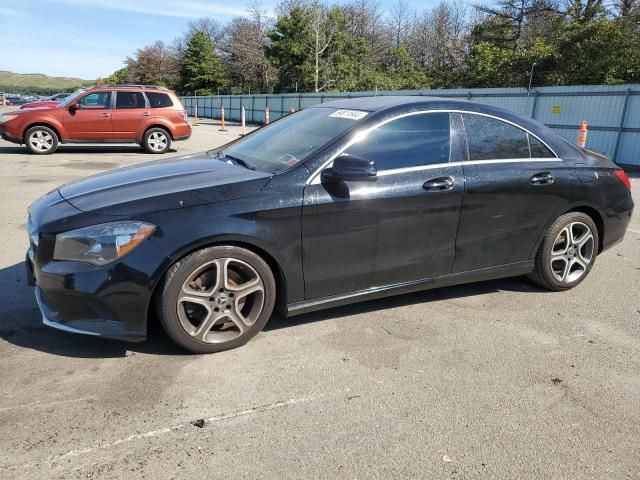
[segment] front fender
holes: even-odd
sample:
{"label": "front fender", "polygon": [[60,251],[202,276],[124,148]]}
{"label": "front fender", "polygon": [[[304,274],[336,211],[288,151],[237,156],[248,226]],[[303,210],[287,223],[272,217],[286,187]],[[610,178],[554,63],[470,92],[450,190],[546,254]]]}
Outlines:
{"label": "front fender", "polygon": [[66,130],[62,122],[58,119],[51,115],[41,114],[39,115],[31,116],[24,120],[22,127],[22,137],[32,125],[48,125],[54,128],[58,132],[61,142],[69,138]]}

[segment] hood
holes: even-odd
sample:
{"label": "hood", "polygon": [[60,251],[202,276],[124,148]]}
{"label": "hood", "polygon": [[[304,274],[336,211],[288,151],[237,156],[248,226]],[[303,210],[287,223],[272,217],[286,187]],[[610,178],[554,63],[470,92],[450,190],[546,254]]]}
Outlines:
{"label": "hood", "polygon": [[51,108],[56,107],[61,102],[49,101],[44,101],[42,102],[32,102],[25,104],[24,104],[19,108],[24,109],[47,108]]}
{"label": "hood", "polygon": [[67,184],[59,189],[61,196],[76,208],[82,211],[113,215],[132,215],[181,208],[239,198],[255,193],[265,185],[272,175],[268,173],[253,171],[241,166],[228,164],[207,153],[199,153],[117,169]]}

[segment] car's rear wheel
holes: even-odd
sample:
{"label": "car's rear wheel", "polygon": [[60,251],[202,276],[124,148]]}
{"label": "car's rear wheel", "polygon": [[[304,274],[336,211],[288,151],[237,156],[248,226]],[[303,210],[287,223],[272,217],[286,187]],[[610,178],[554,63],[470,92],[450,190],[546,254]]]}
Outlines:
{"label": "car's rear wheel", "polygon": [[167,152],[170,148],[171,144],[171,138],[169,134],[164,128],[154,127],[145,132],[142,144],[143,148],[149,153],[156,153],[158,154]]}
{"label": "car's rear wheel", "polygon": [[566,290],[575,287],[584,280],[594,265],[598,251],[599,240],[597,228],[592,218],[583,212],[570,212],[559,217],[548,230],[537,254],[536,259],[535,270],[528,276],[534,282],[548,289],[556,291]]}
{"label": "car's rear wheel", "polygon": [[41,155],[50,154],[56,151],[59,145],[57,134],[51,128],[44,126],[33,126],[25,134],[24,140],[28,150],[32,153]]}
{"label": "car's rear wheel", "polygon": [[270,317],[275,303],[276,286],[273,274],[267,263],[252,251],[233,246],[216,246],[203,249],[191,254],[174,264],[166,275],[158,293],[156,306],[161,323],[169,336],[179,345],[188,350],[198,353],[212,353],[237,347],[246,343],[262,329]]}

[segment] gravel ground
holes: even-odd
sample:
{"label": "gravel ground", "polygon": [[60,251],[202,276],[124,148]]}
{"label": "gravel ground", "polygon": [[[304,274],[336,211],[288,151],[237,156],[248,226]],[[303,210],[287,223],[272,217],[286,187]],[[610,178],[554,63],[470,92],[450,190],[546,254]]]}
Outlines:
{"label": "gravel ground", "polygon": [[[636,212],[625,240],[599,258],[593,272],[578,289],[563,293],[547,293],[520,278],[486,282],[417,293],[287,319],[273,318],[264,332],[240,349],[208,356],[188,355],[174,346],[156,326],[145,343],[130,344],[62,333],[42,326],[31,288],[26,286],[23,259],[27,247],[26,208],[33,200],[61,184],[89,174],[155,158],[132,146],[64,146],[54,156],[29,156],[23,148],[0,140],[3,185],[0,194],[0,217],[5,246],[0,253],[0,479],[85,478],[453,478],[625,479],[640,478],[640,221]],[[174,145],[179,153],[204,150],[237,137],[237,126],[222,134],[214,124],[197,126],[191,140]],[[640,179],[631,180],[636,202],[640,201]]]}

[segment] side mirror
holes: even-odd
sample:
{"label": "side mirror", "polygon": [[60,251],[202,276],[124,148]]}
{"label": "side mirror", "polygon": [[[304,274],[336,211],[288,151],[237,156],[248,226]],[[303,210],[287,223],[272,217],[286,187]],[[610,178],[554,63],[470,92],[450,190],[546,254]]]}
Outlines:
{"label": "side mirror", "polygon": [[377,177],[377,170],[375,166],[375,162],[355,155],[341,154],[333,161],[333,166],[322,171],[321,178],[323,182],[342,181],[374,181]]}
{"label": "side mirror", "polygon": [[71,105],[70,104],[69,109],[72,113],[73,112],[77,110],[81,109],[81,107],[79,103],[75,103]]}

